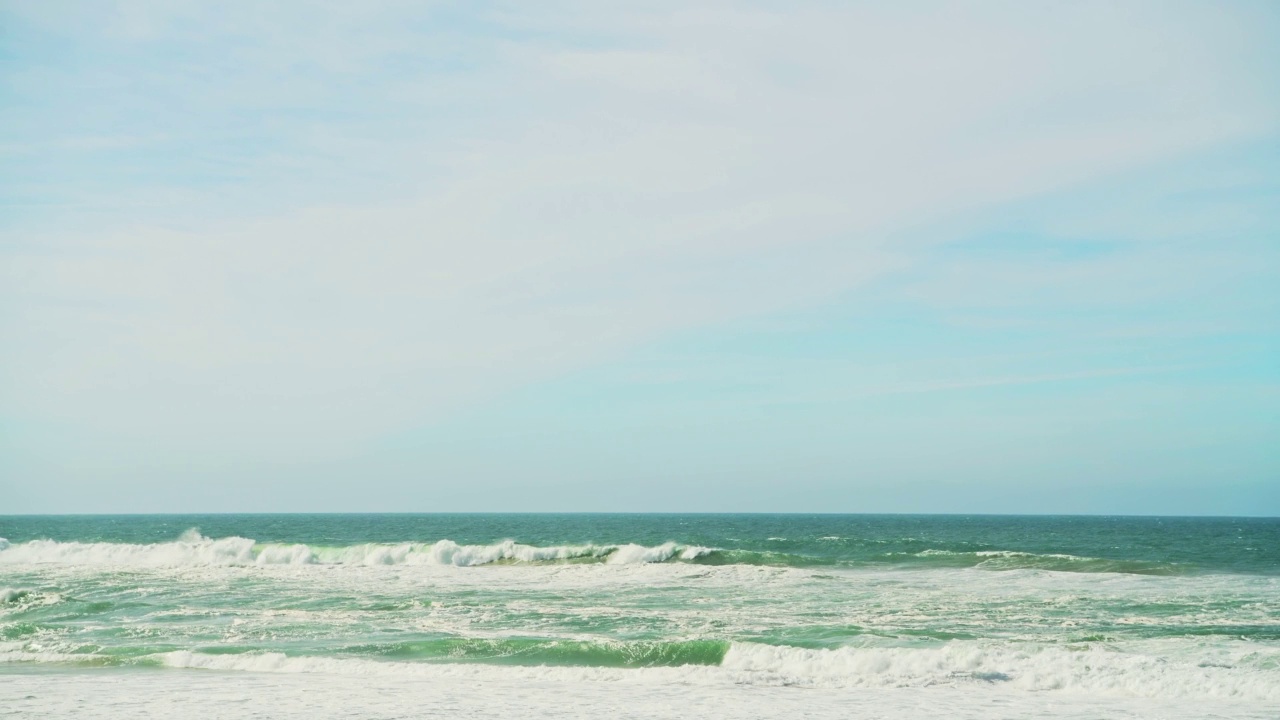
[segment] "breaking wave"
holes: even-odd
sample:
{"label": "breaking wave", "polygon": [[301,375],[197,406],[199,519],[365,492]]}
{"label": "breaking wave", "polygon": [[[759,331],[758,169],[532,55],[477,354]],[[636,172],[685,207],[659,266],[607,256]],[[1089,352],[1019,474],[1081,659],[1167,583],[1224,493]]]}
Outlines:
{"label": "breaking wave", "polygon": [[15,543],[0,540],[0,564],[70,564],[90,566],[112,565],[161,567],[195,565],[425,565],[466,567],[496,564],[549,564],[572,563],[636,564],[677,562],[707,565],[746,565],[792,567],[830,566],[896,568],[973,568],[987,570],[1040,570],[1061,572],[1175,575],[1191,572],[1191,568],[1173,563],[999,550],[959,551],[933,548],[917,552],[872,552],[855,556],[764,550],[714,548],[671,542],[650,546],[632,543],[600,544],[529,545],[510,540],[489,544],[462,544],[446,539],[431,543],[367,543],[333,547],[293,543],[262,543],[243,537],[207,538],[190,529],[175,541],[149,544],[39,540]]}
{"label": "breaking wave", "polygon": [[651,547],[633,544],[611,545],[564,545],[544,547],[522,544],[509,540],[487,545],[461,545],[451,540],[441,540],[434,543],[364,544],[336,547],[326,547],[298,544],[258,543],[252,539],[237,537],[210,539],[191,529],[174,542],[149,544],[64,542],[40,540],[0,546],[0,564],[58,564],[150,566],[154,567],[200,565],[402,565],[478,566],[499,563],[541,563],[596,562],[615,564],[653,563],[694,560],[714,551],[708,548],[671,542]]}

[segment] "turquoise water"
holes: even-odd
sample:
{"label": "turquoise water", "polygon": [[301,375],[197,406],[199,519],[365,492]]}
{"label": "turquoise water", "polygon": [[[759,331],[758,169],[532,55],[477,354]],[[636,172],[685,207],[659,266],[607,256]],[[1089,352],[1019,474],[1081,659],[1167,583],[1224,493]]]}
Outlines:
{"label": "turquoise water", "polygon": [[224,515],[206,516],[0,517],[0,656],[8,667],[176,667],[295,672],[434,672],[474,665],[587,671],[672,669],[725,674],[735,682],[835,686],[954,685],[975,690],[1006,685],[1033,691],[1062,690],[1280,699],[1280,523],[1278,519],[773,515]]}

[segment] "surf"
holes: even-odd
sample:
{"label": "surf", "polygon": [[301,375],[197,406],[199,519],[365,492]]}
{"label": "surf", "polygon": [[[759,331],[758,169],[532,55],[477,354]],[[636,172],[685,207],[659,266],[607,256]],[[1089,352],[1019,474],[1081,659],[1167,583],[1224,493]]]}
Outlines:
{"label": "surf", "polygon": [[487,544],[462,544],[448,538],[430,542],[363,543],[341,546],[270,542],[266,543],[239,536],[208,538],[191,528],[174,541],[147,544],[37,539],[16,543],[0,540],[0,564],[162,567],[199,566],[307,565],[345,566],[418,565],[468,567],[510,564],[533,565],[596,563],[615,565],[670,563],[788,567],[898,568],[902,569],[971,568],[982,570],[1040,570],[1061,572],[1178,575],[1195,571],[1185,564],[1002,550],[969,550],[927,549],[916,552],[882,552],[853,555],[810,554],[766,549],[720,548],[670,541],[651,546],[638,543],[601,543],[534,545],[509,539]]}
{"label": "surf", "polygon": [[316,546],[299,543],[259,543],[253,539],[240,537],[208,538],[191,529],[175,541],[149,544],[37,540],[0,546],[0,564],[172,567],[176,566],[233,565],[426,565],[467,567],[497,564],[543,564],[585,562],[597,562],[619,565],[695,560],[712,552],[710,548],[668,542],[655,546],[632,544],[599,544],[536,546],[505,540],[497,543],[464,545],[448,539],[427,543],[367,543],[336,547]]}

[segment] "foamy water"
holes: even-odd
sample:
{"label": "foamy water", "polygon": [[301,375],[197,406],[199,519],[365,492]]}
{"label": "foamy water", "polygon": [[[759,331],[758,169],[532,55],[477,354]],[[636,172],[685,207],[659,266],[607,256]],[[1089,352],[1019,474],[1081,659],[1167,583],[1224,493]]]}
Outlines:
{"label": "foamy water", "polygon": [[[1181,550],[1161,526],[1144,521],[1087,524],[1076,541],[1048,521],[1024,520],[1038,535],[1008,524],[821,518],[565,518],[560,524],[509,517],[386,519],[327,517],[222,519],[236,532],[170,528],[170,519],[84,520],[71,537],[39,537],[38,519],[0,519],[8,540],[0,543],[0,702],[26,716],[72,717],[68,698],[89,697],[105,718],[133,713],[240,716],[216,701],[239,702],[248,683],[293,708],[310,707],[339,688],[369,718],[392,692],[408,703],[446,703],[457,717],[499,717],[512,709],[491,690],[505,687],[527,699],[527,714],[574,716],[555,700],[569,695],[623,717],[679,716],[670,698],[704,704],[711,716],[755,716],[804,710],[820,718],[854,706],[873,716],[907,717],[944,699],[953,717],[989,717],[994,707],[1011,716],[1088,717],[1280,717],[1280,574],[1267,550],[1275,523],[1194,526],[1199,546],[1178,526]],[[187,682],[203,695],[165,696]],[[467,535],[464,523],[494,525]],[[738,701],[748,689],[756,704]]]}

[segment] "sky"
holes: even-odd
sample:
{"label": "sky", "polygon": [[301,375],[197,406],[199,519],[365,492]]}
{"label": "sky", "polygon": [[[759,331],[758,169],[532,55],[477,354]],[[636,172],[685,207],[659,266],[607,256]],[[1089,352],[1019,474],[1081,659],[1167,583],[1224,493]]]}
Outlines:
{"label": "sky", "polygon": [[1280,42],[1280,6],[1273,2],[712,2],[366,3],[6,0],[0,3],[0,513],[454,511],[926,512],[1280,515]]}

